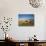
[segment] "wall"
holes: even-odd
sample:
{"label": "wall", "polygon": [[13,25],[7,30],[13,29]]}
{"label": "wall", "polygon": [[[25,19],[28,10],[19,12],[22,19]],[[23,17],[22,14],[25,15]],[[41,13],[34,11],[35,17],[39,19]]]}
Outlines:
{"label": "wall", "polygon": [[[46,40],[45,35],[46,34],[45,31],[45,18],[46,12],[45,14],[46,10],[45,6],[37,8],[32,8],[30,5],[28,0],[18,0],[20,1],[16,0],[0,0],[0,17],[4,17],[3,16],[9,17],[13,17],[13,20],[12,25],[10,31],[8,31],[9,36],[13,38],[13,39],[20,40],[26,40],[30,38],[28,37],[32,37],[35,33],[37,35],[37,39],[42,40]],[[33,27],[19,27],[18,24],[18,14],[21,13],[28,13],[26,14],[31,13],[36,14],[34,15],[35,17],[35,26]],[[0,36],[0,40],[1,39],[3,38],[4,40],[4,37]],[[1,35],[3,35],[1,33],[5,34],[1,31],[0,34]],[[0,18],[0,19],[1,19],[2,18]]]}

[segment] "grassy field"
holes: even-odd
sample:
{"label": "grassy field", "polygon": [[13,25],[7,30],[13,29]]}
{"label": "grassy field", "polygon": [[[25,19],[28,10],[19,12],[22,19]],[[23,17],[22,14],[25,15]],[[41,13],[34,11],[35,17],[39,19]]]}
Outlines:
{"label": "grassy field", "polygon": [[34,26],[34,20],[22,20],[20,21],[19,22],[19,26]]}

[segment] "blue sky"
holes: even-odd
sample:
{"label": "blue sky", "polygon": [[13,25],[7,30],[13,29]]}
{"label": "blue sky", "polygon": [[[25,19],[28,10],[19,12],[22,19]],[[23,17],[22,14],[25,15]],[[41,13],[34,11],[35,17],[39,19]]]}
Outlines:
{"label": "blue sky", "polygon": [[18,18],[19,16],[19,19],[34,19],[34,15],[32,14],[19,14]]}

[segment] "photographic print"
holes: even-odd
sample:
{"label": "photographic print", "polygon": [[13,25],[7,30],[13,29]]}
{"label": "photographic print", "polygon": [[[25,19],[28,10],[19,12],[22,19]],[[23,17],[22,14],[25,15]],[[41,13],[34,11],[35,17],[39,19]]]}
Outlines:
{"label": "photographic print", "polygon": [[34,14],[19,14],[18,17],[18,25],[21,26],[34,26]]}

